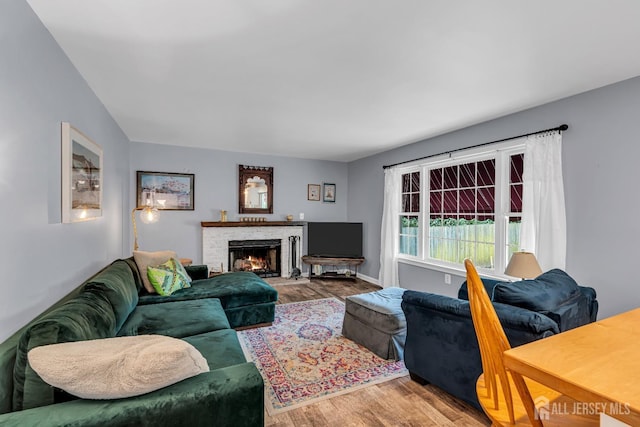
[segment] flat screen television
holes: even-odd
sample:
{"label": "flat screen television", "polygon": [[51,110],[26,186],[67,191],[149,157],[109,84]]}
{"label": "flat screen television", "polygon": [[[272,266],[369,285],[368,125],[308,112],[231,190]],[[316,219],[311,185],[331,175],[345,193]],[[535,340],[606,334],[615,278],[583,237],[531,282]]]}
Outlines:
{"label": "flat screen television", "polygon": [[363,224],[351,222],[309,222],[307,225],[307,232],[308,248],[307,252],[309,256],[340,258],[359,258],[363,256]]}

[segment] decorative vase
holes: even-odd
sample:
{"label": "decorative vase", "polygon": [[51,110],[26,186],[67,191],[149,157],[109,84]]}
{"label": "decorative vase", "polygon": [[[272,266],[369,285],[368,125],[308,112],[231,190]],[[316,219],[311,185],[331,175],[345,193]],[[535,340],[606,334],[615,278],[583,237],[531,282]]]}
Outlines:
{"label": "decorative vase", "polygon": [[220,213],[220,221],[222,222],[226,222],[227,220],[227,211],[225,210],[221,210]]}
{"label": "decorative vase", "polygon": [[293,215],[287,215],[286,218],[287,221],[292,221],[293,219]]}

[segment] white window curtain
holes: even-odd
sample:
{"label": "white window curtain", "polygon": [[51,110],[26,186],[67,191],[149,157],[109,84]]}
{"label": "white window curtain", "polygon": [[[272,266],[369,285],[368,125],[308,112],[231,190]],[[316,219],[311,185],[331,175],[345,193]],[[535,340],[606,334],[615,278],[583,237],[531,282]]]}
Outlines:
{"label": "white window curtain", "polygon": [[560,131],[530,136],[526,138],[523,174],[523,209],[520,240],[522,249],[534,253],[542,270],[547,271],[553,268],[565,269],[566,259],[566,220],[561,158],[562,138]]}
{"label": "white window curtain", "polygon": [[398,229],[401,199],[401,173],[394,167],[385,169],[384,200],[381,231],[380,267],[379,274],[379,285],[385,288],[399,285],[397,256],[399,248],[399,241]]}

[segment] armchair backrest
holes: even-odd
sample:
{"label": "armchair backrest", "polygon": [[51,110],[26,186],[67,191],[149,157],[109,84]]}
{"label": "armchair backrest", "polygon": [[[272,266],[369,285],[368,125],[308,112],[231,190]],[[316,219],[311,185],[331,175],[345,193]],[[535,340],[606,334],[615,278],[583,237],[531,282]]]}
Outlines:
{"label": "armchair backrest", "polygon": [[[542,274],[535,279],[510,282],[484,278],[480,280],[491,301],[515,306],[540,313],[547,316],[557,323],[561,332],[595,321],[597,315],[598,305],[594,288],[580,286],[564,271],[557,269],[553,269]],[[458,292],[458,298],[468,300],[468,283],[464,281]]]}

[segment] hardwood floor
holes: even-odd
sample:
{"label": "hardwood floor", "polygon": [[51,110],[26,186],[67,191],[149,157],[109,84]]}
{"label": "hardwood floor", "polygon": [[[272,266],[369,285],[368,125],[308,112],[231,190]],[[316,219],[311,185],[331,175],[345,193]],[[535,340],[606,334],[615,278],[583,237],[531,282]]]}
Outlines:
{"label": "hardwood floor", "polygon": [[[300,427],[305,426],[486,426],[491,424],[482,412],[431,385],[422,386],[411,380],[408,376],[368,387],[346,394],[272,416],[265,414],[265,426],[281,427],[290,426]],[[354,282],[338,280],[314,280],[310,283],[289,285],[274,285],[279,293],[279,304],[315,299],[335,297],[343,301],[346,296],[378,290],[379,287],[358,279]]]}

